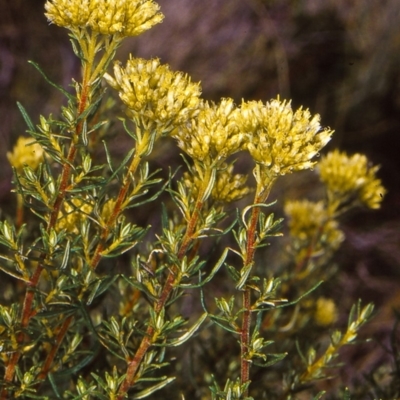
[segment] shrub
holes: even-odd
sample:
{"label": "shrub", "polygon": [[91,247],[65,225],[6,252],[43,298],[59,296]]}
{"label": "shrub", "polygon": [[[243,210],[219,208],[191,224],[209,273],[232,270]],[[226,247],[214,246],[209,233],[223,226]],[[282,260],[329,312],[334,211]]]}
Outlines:
{"label": "shrub", "polygon": [[[341,215],[358,206],[378,208],[385,191],[365,157],[333,151],[316,163],[315,159],[334,131],[320,126],[319,116],[304,108],[293,110],[289,101],[278,98],[266,102],[244,101],[238,106],[228,97],[215,104],[201,98],[200,84],[192,82],[186,74],[173,71],[157,59],[148,60],[132,57],[124,64],[115,61],[112,74],[107,72],[124,37],[139,35],[164,19],[154,1],[48,0],[45,5],[48,21],[68,29],[74,51],[82,65],[82,77],[72,81],[72,91],[50,82],[38,65],[34,65],[52,85],[64,94],[66,101],[58,116],[41,116],[36,126],[19,103],[30,137],[21,137],[7,158],[13,167],[17,212],[0,221],[1,269],[4,279],[0,321],[2,378],[1,398],[30,398],[115,399],[148,397],[170,384],[178,374],[192,376],[192,383],[180,381],[182,390],[194,397],[219,399],[294,398],[303,390],[320,397],[313,383],[327,377],[340,348],[355,341],[358,331],[372,313],[373,305],[354,304],[345,330],[333,329],[338,313],[335,301],[327,296],[320,283],[332,279],[336,270],[328,265],[344,238],[338,220]],[[283,218],[275,218],[269,198],[271,189],[279,177],[315,167],[327,195],[318,201],[289,201],[284,204],[289,227],[287,246],[278,250],[284,255],[274,267],[257,255],[283,230]],[[165,171],[154,168],[154,150],[174,143],[182,153],[182,166]],[[192,374],[185,372],[185,356],[172,361],[173,348],[195,342]],[[238,175],[234,161],[246,152],[253,158],[255,187],[246,184],[250,171]],[[122,157],[115,153],[113,143],[125,134],[131,144]],[[126,110],[123,117],[116,111],[114,92]],[[187,305],[188,294],[199,303]]]}

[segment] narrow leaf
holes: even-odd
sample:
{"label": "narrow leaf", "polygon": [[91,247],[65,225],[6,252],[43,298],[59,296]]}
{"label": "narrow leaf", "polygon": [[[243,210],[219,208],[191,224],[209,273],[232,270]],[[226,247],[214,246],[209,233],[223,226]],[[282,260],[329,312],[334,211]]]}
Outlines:
{"label": "narrow leaf", "polygon": [[32,65],[34,68],[38,70],[38,71],[49,84],[54,87],[62,93],[70,100],[74,100],[74,96],[67,91],[61,86],[51,81],[43,71],[40,66],[36,63],[30,60],[27,62]]}
{"label": "narrow leaf", "polygon": [[70,242],[68,239],[67,242],[65,246],[65,249],[63,259],[61,264],[60,267],[61,270],[65,269],[68,263],[69,258],[70,254]]}
{"label": "narrow leaf", "polygon": [[223,253],[208,276],[203,280],[202,280],[197,284],[190,285],[190,284],[184,285],[186,284],[179,285],[179,287],[186,288],[198,288],[204,285],[212,280],[215,275],[219,270],[223,264],[226,258],[227,254],[230,249],[231,248],[225,248],[224,252]]}
{"label": "narrow leaf", "polygon": [[135,395],[132,396],[132,399],[142,399],[157,391],[161,389],[176,379],[175,377],[170,377],[172,378],[168,378],[161,382],[144,390],[143,390]]}
{"label": "narrow leaf", "polygon": [[240,274],[241,276],[239,281],[236,286],[237,291],[238,290],[241,290],[246,283],[253,266],[254,265],[250,264],[246,266],[245,266],[241,269]]}
{"label": "narrow leaf", "polygon": [[295,300],[275,307],[276,308],[281,308],[296,304],[302,299],[307,296],[319,287],[323,282],[324,281],[320,281],[309,290],[305,293],[303,294]]}
{"label": "narrow leaf", "polygon": [[183,335],[180,338],[176,339],[169,343],[169,345],[176,346],[178,346],[182,344],[192,337],[193,335],[199,328],[206,318],[208,314],[207,313],[203,313],[202,315],[192,327]]}
{"label": "narrow leaf", "polygon": [[29,131],[35,131],[35,128],[30,118],[25,109],[20,102],[17,102],[17,106],[19,109],[29,129]]}

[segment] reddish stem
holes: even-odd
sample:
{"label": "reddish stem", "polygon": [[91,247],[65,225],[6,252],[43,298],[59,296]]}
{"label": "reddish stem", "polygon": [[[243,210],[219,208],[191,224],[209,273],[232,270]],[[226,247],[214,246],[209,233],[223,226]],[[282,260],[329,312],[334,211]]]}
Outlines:
{"label": "reddish stem", "polygon": [[[251,290],[249,287],[245,286],[243,294],[243,312],[240,345],[241,343],[241,384],[248,382],[250,378],[250,361],[247,356],[250,342],[251,314]],[[255,247],[255,243],[257,228],[257,224],[260,208],[258,207],[253,207],[250,222],[247,232],[247,239],[246,256],[244,265],[247,266],[254,262]],[[255,204],[260,203],[260,198],[256,196]],[[245,396],[247,396],[246,392]]]}
{"label": "reddish stem", "polygon": [[110,217],[107,222],[103,228],[100,236],[100,240],[94,252],[94,254],[91,260],[90,265],[93,270],[96,269],[102,257],[102,251],[104,250],[104,246],[111,229],[114,227],[115,223],[121,212],[123,203],[125,200],[131,183],[130,176],[135,173],[139,165],[141,159],[141,155],[137,152],[136,152],[129,168],[127,172],[123,183],[119,191],[113,211]]}
{"label": "reddish stem", "polygon": [[69,328],[71,323],[74,320],[72,315],[65,319],[59,330],[54,343],[46,358],[45,362],[37,379],[45,379],[47,375],[51,368],[53,361],[62,342]]}
{"label": "reddish stem", "polygon": [[[241,385],[250,381],[250,364],[251,362],[248,357],[248,353],[250,344],[250,335],[252,311],[251,310],[251,288],[245,285],[242,299],[243,303],[243,308],[242,325],[240,333],[241,359]],[[254,257],[256,249],[256,242],[257,226],[260,210],[260,206],[253,206],[250,221],[247,230],[247,239],[246,254],[244,262],[244,267],[248,267],[254,263]],[[255,204],[260,204],[265,202],[268,196],[272,182],[268,186],[262,189],[258,185],[254,203]],[[246,398],[248,395],[248,389],[243,394]]]}
{"label": "reddish stem", "polygon": [[[121,385],[118,392],[117,400],[123,400],[128,390],[132,387],[135,382],[137,372],[145,355],[153,343],[154,328],[149,325],[143,338],[132,360],[128,362],[128,365],[125,379]],[[184,257],[193,238],[193,234],[195,230],[200,213],[203,206],[203,198],[204,190],[199,192],[199,194],[187,229],[178,252],[178,259],[180,260]],[[177,267],[175,266],[170,269],[168,276],[160,296],[154,307],[155,313],[160,313],[167,301],[175,286],[175,281],[177,273]],[[205,182],[209,182],[206,179]]]}
{"label": "reddish stem", "polygon": [[[71,172],[71,166],[75,159],[77,149],[75,143],[82,132],[83,120],[76,125],[74,136],[67,157],[67,162],[64,163],[61,175],[61,181],[58,193],[51,212],[47,229],[48,233],[55,227],[58,217],[59,212],[66,194]],[[43,263],[46,257],[45,253],[40,255],[41,260],[33,273],[27,286],[21,317],[21,331],[16,338],[19,345],[24,341],[24,335],[23,331],[28,325],[31,319],[36,313],[32,308],[35,289],[39,282],[41,274],[44,268]],[[11,382],[14,378],[16,366],[21,356],[21,352],[17,350],[10,359],[5,372],[4,378],[5,382]],[[86,107],[89,85],[84,81],[78,109],[78,115],[82,114]],[[1,400],[6,400],[8,395],[8,390],[4,387],[0,395]]]}

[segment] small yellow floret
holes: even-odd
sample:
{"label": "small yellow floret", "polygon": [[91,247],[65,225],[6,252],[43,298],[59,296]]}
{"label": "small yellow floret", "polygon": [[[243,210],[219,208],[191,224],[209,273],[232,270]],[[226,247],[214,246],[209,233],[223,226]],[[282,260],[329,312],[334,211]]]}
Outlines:
{"label": "small yellow floret", "polygon": [[57,25],[73,30],[77,28],[90,28],[95,32],[107,35],[134,36],[138,35],[149,29],[156,24],[160,23],[164,18],[163,14],[159,12],[159,5],[153,1],[149,0],[48,0],[45,5],[46,12],[45,14],[49,21]]}
{"label": "small yellow floret", "polygon": [[38,167],[41,161],[43,161],[44,151],[42,147],[39,143],[35,142],[33,138],[19,137],[15,146],[14,147],[12,152],[7,152],[7,157],[10,163],[18,172],[22,171],[24,166],[28,166],[34,170]]}
{"label": "small yellow floret", "polygon": [[347,204],[356,201],[369,208],[375,209],[379,208],[384,195],[386,191],[382,185],[380,179],[376,178],[376,174],[380,166],[368,166],[368,160],[364,155],[356,154],[350,157],[346,153],[336,150],[323,157],[318,166],[320,177],[327,187],[329,197],[331,201],[335,201],[339,204]]}
{"label": "small yellow floret", "polygon": [[315,322],[319,325],[324,327],[332,324],[337,321],[338,316],[338,312],[334,300],[323,297],[317,299],[316,308],[314,316]]}
{"label": "small yellow floret", "polygon": [[246,134],[247,140],[247,147],[255,162],[269,168],[272,174],[276,176],[311,168],[315,163],[312,159],[329,141],[333,131],[327,129],[321,130],[319,114],[312,116],[309,110],[300,109],[293,111],[290,102],[282,101],[278,98],[265,103],[255,101],[243,102],[237,115],[237,121],[240,131]]}

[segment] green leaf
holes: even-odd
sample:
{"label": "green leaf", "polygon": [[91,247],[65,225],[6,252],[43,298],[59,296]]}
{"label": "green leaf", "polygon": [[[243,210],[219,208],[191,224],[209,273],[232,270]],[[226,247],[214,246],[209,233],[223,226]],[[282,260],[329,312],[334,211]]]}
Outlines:
{"label": "green leaf", "polygon": [[155,385],[143,390],[136,394],[132,396],[132,399],[142,399],[161,389],[166,386],[170,383],[172,382],[177,378],[173,377],[169,377],[171,378],[166,378],[161,382]]}
{"label": "green leaf", "polygon": [[[324,391],[319,392],[316,396],[314,396],[312,400],[318,400],[322,399],[322,397],[326,392]],[[348,398],[344,398],[343,400],[350,400],[350,398],[346,399]]]}
{"label": "green leaf", "polygon": [[351,395],[349,389],[346,387],[343,394],[343,400],[351,400]]}
{"label": "green leaf", "polygon": [[224,321],[228,323],[228,319],[226,318],[221,317],[212,315],[209,315],[210,319],[219,326],[223,329],[234,334],[239,335],[240,335],[240,332],[239,332],[233,328],[230,327],[218,321]]}
{"label": "green leaf", "polygon": [[183,284],[179,285],[179,287],[184,288],[198,288],[203,286],[207,283],[211,281],[215,275],[219,270],[225,261],[227,254],[230,249],[226,247],[223,253],[206,279],[202,280],[197,284]]}
{"label": "green leaf", "polygon": [[20,102],[17,102],[17,106],[19,109],[28,127],[29,131],[35,131],[35,128],[30,118],[25,109]]}
{"label": "green leaf", "polygon": [[289,354],[287,353],[280,353],[278,354],[266,354],[267,358],[269,358],[269,361],[263,362],[260,361],[256,359],[253,359],[252,362],[255,365],[265,368],[273,365],[277,363],[283,359]]}
{"label": "green leaf", "polygon": [[296,304],[305,297],[307,296],[318,288],[323,282],[324,281],[320,281],[309,290],[303,294],[295,300],[281,305],[276,306],[275,308],[281,308]]}
{"label": "green leaf", "polygon": [[167,209],[164,202],[161,205],[162,209],[161,218],[162,229],[168,229],[169,225],[169,220],[168,216]]}
{"label": "green leaf", "polygon": [[[165,189],[165,188],[168,184],[168,182],[166,182],[155,194],[148,198],[140,202],[138,202],[127,206],[123,209],[128,209],[137,207],[148,203],[158,198],[160,195]],[[145,193],[141,193],[140,195],[133,197],[132,197],[128,200],[131,201],[136,198],[144,195],[148,192],[146,191]],[[161,181],[161,179],[156,179],[158,180],[154,180],[151,182],[157,183]]]}
{"label": "green leaf", "polygon": [[[0,265],[0,270],[9,275],[19,280],[29,283],[29,279],[27,279],[20,275],[16,271],[12,270],[7,267],[3,265]],[[0,258],[6,259],[6,257],[2,256],[0,256]],[[0,242],[1,243],[2,243],[1,239]]]}
{"label": "green leaf", "polygon": [[47,375],[49,381],[55,395],[57,399],[62,399],[62,398],[58,390],[57,386],[53,373],[49,372]]}
{"label": "green leaf", "polygon": [[[107,159],[109,163],[110,169],[113,173],[112,174],[104,183],[104,184],[103,188],[99,197],[104,197],[105,194],[109,187],[108,185],[116,178],[118,174],[125,166],[129,161],[134,153],[135,149],[131,149],[126,156],[119,165],[117,169],[113,172],[111,168],[112,168],[110,161],[112,161],[108,159],[108,152],[106,146],[105,147],[106,149]],[[103,143],[105,144],[104,140]]]}
{"label": "green leaf", "polygon": [[38,70],[38,71],[49,84],[54,87],[66,96],[69,100],[74,101],[75,99],[75,97],[67,91],[61,86],[51,81],[43,71],[39,65],[33,61],[29,60],[28,63],[32,65],[34,68]]}
{"label": "green leaf", "polygon": [[229,274],[234,281],[234,282],[238,282],[240,278],[240,274],[235,267],[230,265],[226,265],[227,270]]}
{"label": "green leaf", "polygon": [[108,167],[109,165],[110,170],[113,174],[113,171],[114,173],[112,163],[111,156],[108,149],[106,142],[104,140],[102,141],[105,149],[105,151]]}
{"label": "green leaf", "polygon": [[[87,355],[71,367],[63,370],[54,374],[55,378],[57,379],[63,377],[69,377],[77,373],[78,372],[93,361],[96,357],[101,347],[99,342],[95,342],[95,346],[91,349],[84,353],[87,354]],[[81,354],[83,353],[82,351]]]}
{"label": "green leaf", "polygon": [[119,119],[123,124],[124,129],[128,135],[132,137],[135,141],[137,141],[137,137],[135,133],[128,128],[127,123],[125,118],[119,118]]}
{"label": "green leaf", "polygon": [[241,214],[241,219],[242,223],[246,229],[246,230],[248,229],[247,224],[245,219],[246,217],[247,212],[256,207],[266,207],[264,208],[270,207],[275,204],[276,204],[277,201],[276,200],[272,202],[267,204],[262,203],[258,203],[250,205],[244,208]]}
{"label": "green leaf", "polygon": [[200,326],[204,321],[207,317],[208,315],[207,313],[203,313],[202,315],[192,327],[184,334],[180,337],[169,342],[169,345],[174,346],[178,346],[182,344],[191,338],[196,331],[198,330]]}
{"label": "green leaf", "polygon": [[243,267],[240,272],[240,279],[238,283],[236,285],[236,289],[238,290],[242,290],[247,281],[253,266],[253,264],[248,264],[248,265]]}

